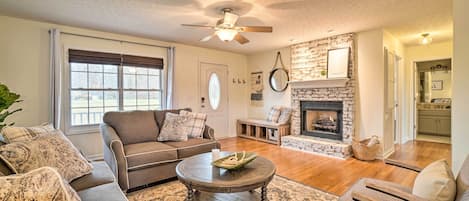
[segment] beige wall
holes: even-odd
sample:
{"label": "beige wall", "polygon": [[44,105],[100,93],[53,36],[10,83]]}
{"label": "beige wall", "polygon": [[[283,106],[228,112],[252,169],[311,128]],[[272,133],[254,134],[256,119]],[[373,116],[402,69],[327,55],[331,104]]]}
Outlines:
{"label": "beige wall", "polygon": [[[64,31],[69,32],[128,41],[159,45],[172,45],[176,47],[174,107],[191,107],[198,111],[198,73],[199,59],[214,61],[229,66],[229,77],[246,77],[247,69],[247,59],[244,55],[228,52],[165,42],[129,36],[59,25],[3,16],[0,16],[0,23],[2,27],[0,34],[0,77],[0,82],[7,84],[12,90],[22,95],[24,102],[17,105],[25,110],[12,116],[9,120],[17,122],[17,125],[30,126],[49,121],[50,112],[49,79],[49,37],[48,30],[52,28],[58,28]],[[247,117],[247,106],[246,85],[229,85],[230,102],[229,107],[229,132],[218,137],[235,136],[235,118]],[[69,135],[69,138],[88,155],[99,156],[102,152],[102,147],[100,134]]]}
{"label": "beige wall", "polygon": [[404,93],[406,98],[403,105],[405,107],[403,113],[406,114],[408,120],[409,124],[403,128],[402,136],[404,142],[413,139],[413,135],[414,131],[413,127],[414,117],[414,113],[415,113],[413,105],[414,92],[413,89],[415,80],[414,67],[415,62],[449,58],[453,58],[453,41],[444,41],[446,42],[433,43],[426,45],[422,45],[406,46],[404,50],[405,65],[404,69],[405,85],[404,87],[405,89]]}
{"label": "beige wall", "polygon": [[469,81],[468,74],[469,76],[469,55],[468,57],[469,49],[469,14],[466,9],[469,8],[469,1],[465,0],[453,0],[453,7],[454,29],[454,44],[453,51],[454,49],[453,66],[453,89],[452,124],[452,153],[453,171],[458,172],[464,159],[469,153],[469,148],[468,144],[469,140],[468,124],[467,117],[469,113],[469,95],[468,91]]}
{"label": "beige wall", "polygon": [[[275,59],[278,51],[280,51],[282,56],[283,62],[286,69],[290,70],[290,59],[291,55],[289,46],[287,48],[257,53],[249,55],[247,59],[248,73],[262,71],[264,80],[264,91],[263,89],[264,102],[263,106],[256,106],[248,105],[248,116],[251,118],[265,119],[271,107],[275,105],[280,105],[284,106],[291,107],[291,91],[289,86],[286,91],[282,92],[276,92],[271,89],[269,83],[269,74],[275,62]],[[250,79],[246,79],[248,80],[248,92],[249,94]],[[249,95],[247,98],[249,99]]]}
{"label": "beige wall", "polygon": [[356,91],[357,95],[356,106],[356,135],[361,139],[362,139],[376,135],[383,139],[384,105],[384,65],[383,42],[383,30],[380,29],[357,33],[356,41],[357,55],[357,83],[358,87]]}
{"label": "beige wall", "polygon": [[432,81],[443,81],[443,89],[441,90],[432,90],[431,94],[431,98],[452,98],[452,94],[451,96],[452,90],[452,73],[450,72],[440,71],[436,71],[432,73],[431,76]]}

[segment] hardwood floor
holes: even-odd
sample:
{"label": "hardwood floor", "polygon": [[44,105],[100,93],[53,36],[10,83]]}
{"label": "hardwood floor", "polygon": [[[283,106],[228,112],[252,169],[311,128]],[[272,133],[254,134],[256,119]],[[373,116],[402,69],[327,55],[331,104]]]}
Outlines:
{"label": "hardwood floor", "polygon": [[418,141],[411,141],[401,145],[396,145],[395,148],[396,151],[388,158],[390,159],[397,160],[403,163],[415,166],[422,168],[427,166],[431,162],[441,159],[446,159],[450,165],[451,163],[451,145],[444,143],[438,143],[425,141],[421,141],[417,140]]}
{"label": "hardwood floor", "polygon": [[[281,148],[275,145],[235,137],[220,140],[222,150],[229,151],[252,151],[273,161],[277,167],[277,175],[279,175],[304,184],[338,195],[342,195],[345,191],[359,179],[364,177],[375,178],[398,183],[411,187],[417,174],[413,171],[386,164],[382,161],[378,160],[371,162],[364,162],[351,158],[344,160]],[[404,145],[398,149],[393,157],[411,161],[417,161],[417,164],[424,165],[435,159],[439,156],[447,157],[450,148],[438,145],[432,145],[439,143],[423,142],[417,142],[410,145]]]}

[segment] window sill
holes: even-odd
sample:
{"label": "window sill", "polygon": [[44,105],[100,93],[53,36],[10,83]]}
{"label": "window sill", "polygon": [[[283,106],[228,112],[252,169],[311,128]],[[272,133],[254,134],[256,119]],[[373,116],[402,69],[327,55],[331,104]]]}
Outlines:
{"label": "window sill", "polygon": [[73,126],[68,128],[65,133],[67,135],[79,135],[90,134],[99,133],[99,125],[95,124],[97,125],[76,126]]}

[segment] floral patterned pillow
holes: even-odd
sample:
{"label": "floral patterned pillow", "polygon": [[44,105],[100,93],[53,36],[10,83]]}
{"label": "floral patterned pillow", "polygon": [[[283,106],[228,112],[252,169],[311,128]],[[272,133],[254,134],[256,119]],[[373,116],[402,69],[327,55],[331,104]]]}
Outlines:
{"label": "floral patterned pillow", "polygon": [[81,200],[77,193],[72,188],[60,175],[56,170],[50,167],[42,167],[23,174],[6,176],[0,177],[0,197],[3,200],[23,200],[46,201],[79,201]]}
{"label": "floral patterned pillow", "polygon": [[157,139],[159,141],[186,141],[188,140],[188,136],[190,131],[187,126],[187,122],[190,120],[190,116],[186,115],[181,115],[167,112],[166,115],[165,120],[162,127],[159,135]]}
{"label": "floral patterned pillow", "polygon": [[0,157],[16,174],[25,173],[38,168],[48,166],[56,168],[63,178],[70,182],[75,179],[85,175],[91,173],[92,169],[92,165],[87,161],[73,145],[61,132],[57,130],[49,135],[39,136],[32,140],[21,142],[16,142],[0,146]]}
{"label": "floral patterned pillow", "polygon": [[54,132],[56,129],[51,125],[53,124],[45,123],[40,126],[28,127],[23,127],[7,126],[3,128],[1,132],[5,141],[5,142],[10,143],[22,141],[30,140],[38,136],[40,136]]}

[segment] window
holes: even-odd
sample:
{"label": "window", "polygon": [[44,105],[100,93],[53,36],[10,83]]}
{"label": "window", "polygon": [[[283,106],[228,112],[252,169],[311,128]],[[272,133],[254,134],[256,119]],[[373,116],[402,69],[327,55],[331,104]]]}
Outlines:
{"label": "window", "polygon": [[221,97],[220,81],[216,73],[212,73],[210,76],[208,84],[208,90],[209,102],[212,109],[215,110],[217,109],[220,103]]}
{"label": "window", "polygon": [[[156,66],[151,63],[155,58],[148,58],[153,60],[145,60],[146,57],[142,57],[119,55],[121,58],[111,61],[102,56],[108,54],[115,57],[115,54],[90,52],[78,50],[69,50],[70,74],[70,119],[69,123],[70,127],[77,126],[95,125],[100,123],[105,112],[111,111],[134,110],[150,110],[161,109],[163,100],[162,79],[163,70],[162,65],[162,59]],[[125,58],[132,58],[125,60]]]}
{"label": "window", "polygon": [[162,95],[161,86],[161,70],[153,69],[124,66],[123,69],[123,110],[148,110],[161,109],[161,100]]}

